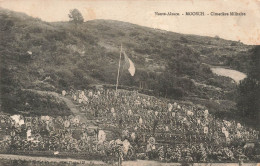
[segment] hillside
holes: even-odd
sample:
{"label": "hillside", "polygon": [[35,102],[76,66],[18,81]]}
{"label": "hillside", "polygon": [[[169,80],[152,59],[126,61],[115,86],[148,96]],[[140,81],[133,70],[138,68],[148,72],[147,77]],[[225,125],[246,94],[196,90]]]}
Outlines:
{"label": "hillside", "polygon": [[[123,49],[136,65],[136,75],[132,78],[125,69],[121,68],[120,84],[157,96],[190,101],[200,104],[207,104],[214,111],[220,110],[225,111],[234,106],[234,100],[236,84],[231,79],[213,74],[210,69],[211,65],[224,66],[246,72],[248,51],[251,47],[238,42],[216,38],[191,35],[186,35],[144,27],[128,23],[110,20],[94,20],[85,22],[81,25],[76,26],[68,22],[49,23],[23,14],[0,9],[1,47],[0,51],[1,61],[1,111],[11,113],[27,111],[45,114],[50,108],[43,106],[42,111],[38,111],[38,104],[46,100],[53,105],[51,109],[56,109],[60,111],[69,110],[65,104],[52,100],[48,100],[43,96],[36,96],[34,100],[30,101],[32,106],[29,110],[25,105],[31,97],[27,94],[21,93],[21,89],[32,89],[44,91],[52,91],[60,93],[64,89],[84,89],[97,84],[115,84],[116,80],[120,44],[122,43]],[[140,83],[144,85],[140,90]]]}

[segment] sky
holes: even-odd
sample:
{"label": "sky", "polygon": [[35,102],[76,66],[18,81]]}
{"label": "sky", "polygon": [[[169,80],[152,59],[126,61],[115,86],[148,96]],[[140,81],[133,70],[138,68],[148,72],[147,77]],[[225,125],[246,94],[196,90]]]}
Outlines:
{"label": "sky", "polygon": [[[0,7],[16,11],[25,13],[31,16],[40,18],[45,21],[52,22],[69,20],[68,14],[71,9],[77,8],[82,14],[85,20],[85,21],[97,19],[109,19],[123,21],[154,28],[186,34],[209,36],[213,37],[217,35],[222,38],[236,41],[240,41],[246,44],[260,45],[260,0],[159,0],[80,0],[0,0]],[[222,12],[241,12],[246,13],[246,16],[209,16],[211,12],[221,13]],[[171,12],[180,13],[180,16],[156,16],[154,12]],[[185,16],[185,12],[204,12],[206,16]]]}

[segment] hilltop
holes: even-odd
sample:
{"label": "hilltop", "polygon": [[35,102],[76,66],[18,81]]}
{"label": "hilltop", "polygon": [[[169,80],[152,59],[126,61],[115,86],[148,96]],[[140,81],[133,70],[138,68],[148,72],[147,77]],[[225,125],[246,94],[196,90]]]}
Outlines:
{"label": "hilltop", "polygon": [[[231,108],[235,107],[234,99],[236,94],[236,84],[229,78],[217,76],[210,71],[210,66],[223,66],[247,73],[247,63],[248,52],[252,47],[237,41],[224,40],[218,37],[208,37],[180,34],[141,26],[129,23],[112,20],[91,20],[77,26],[68,22],[59,22],[51,23],[42,21],[37,18],[33,18],[21,13],[0,9],[1,49],[0,53],[1,59],[1,111],[11,113],[24,112],[36,114],[70,114],[69,109],[65,103],[52,96],[40,95],[31,91],[25,91],[21,89],[31,89],[43,91],[51,91],[59,93],[63,90],[74,89],[85,89],[92,85],[109,84],[115,84],[121,42],[124,50],[136,66],[136,75],[132,78],[125,69],[121,68],[120,84],[140,91],[152,95],[174,99],[190,101],[210,107],[213,112],[221,114]],[[140,89],[140,84],[145,85]]]}

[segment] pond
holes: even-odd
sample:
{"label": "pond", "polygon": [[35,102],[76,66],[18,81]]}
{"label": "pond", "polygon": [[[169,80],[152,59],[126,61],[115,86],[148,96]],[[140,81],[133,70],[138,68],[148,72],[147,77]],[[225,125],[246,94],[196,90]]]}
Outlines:
{"label": "pond", "polygon": [[240,81],[247,77],[248,76],[244,73],[240,72],[236,70],[223,68],[224,67],[211,67],[212,72],[216,74],[221,76],[230,77],[232,79],[238,84],[239,82]]}

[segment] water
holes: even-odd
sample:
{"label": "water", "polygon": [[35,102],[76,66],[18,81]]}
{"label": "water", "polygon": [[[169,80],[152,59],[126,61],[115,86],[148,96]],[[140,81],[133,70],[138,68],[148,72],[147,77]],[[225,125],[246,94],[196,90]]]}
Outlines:
{"label": "water", "polygon": [[244,73],[240,72],[236,70],[223,68],[221,67],[212,67],[211,69],[213,73],[214,73],[221,76],[229,77],[235,81],[237,83],[247,77],[248,76]]}

